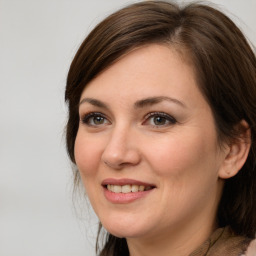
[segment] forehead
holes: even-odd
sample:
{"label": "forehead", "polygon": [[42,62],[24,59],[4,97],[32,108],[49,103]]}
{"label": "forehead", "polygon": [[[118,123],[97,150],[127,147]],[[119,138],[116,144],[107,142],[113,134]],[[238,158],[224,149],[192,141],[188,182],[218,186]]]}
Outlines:
{"label": "forehead", "polygon": [[133,50],[123,56],[116,62],[106,69],[90,82],[85,88],[80,98],[87,97],[97,97],[101,99],[105,99],[110,95],[112,99],[119,100],[130,99],[137,100],[141,98],[159,96],[166,96],[180,98],[188,101],[192,94],[198,97],[202,97],[197,85],[195,74],[193,67],[189,62],[185,60],[184,55],[172,47],[158,44],[151,44]]}

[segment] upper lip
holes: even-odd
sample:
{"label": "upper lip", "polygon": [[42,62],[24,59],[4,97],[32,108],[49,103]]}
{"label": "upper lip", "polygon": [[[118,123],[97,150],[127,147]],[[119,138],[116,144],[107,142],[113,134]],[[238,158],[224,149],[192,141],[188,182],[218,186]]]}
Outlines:
{"label": "upper lip", "polygon": [[102,181],[102,186],[105,186],[109,184],[112,185],[121,185],[119,186],[128,185],[134,185],[145,186],[156,187],[156,185],[154,184],[149,183],[145,182],[132,179],[124,178],[120,179],[112,178],[107,178]]}

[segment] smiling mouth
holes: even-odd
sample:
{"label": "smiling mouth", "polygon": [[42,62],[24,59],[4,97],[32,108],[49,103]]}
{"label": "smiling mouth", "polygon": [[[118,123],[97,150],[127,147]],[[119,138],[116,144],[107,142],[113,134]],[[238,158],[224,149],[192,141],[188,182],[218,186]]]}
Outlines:
{"label": "smiling mouth", "polygon": [[114,193],[133,193],[147,191],[151,190],[155,187],[152,186],[136,185],[129,185],[131,184],[123,185],[118,185],[108,184],[104,186],[106,189]]}

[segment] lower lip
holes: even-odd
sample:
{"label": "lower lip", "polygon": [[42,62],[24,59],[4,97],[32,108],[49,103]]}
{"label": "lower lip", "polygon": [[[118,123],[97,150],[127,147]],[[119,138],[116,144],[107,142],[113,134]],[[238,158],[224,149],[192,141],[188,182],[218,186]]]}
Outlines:
{"label": "lower lip", "polygon": [[136,200],[143,198],[153,191],[154,189],[149,190],[145,191],[134,192],[126,193],[115,193],[111,191],[110,192],[107,188],[103,187],[105,198],[112,203],[119,204],[125,204],[130,203]]}

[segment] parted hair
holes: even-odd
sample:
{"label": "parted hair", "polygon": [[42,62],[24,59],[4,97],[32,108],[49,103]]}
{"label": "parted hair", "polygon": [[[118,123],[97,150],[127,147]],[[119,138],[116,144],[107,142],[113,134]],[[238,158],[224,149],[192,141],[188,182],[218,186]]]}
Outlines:
{"label": "parted hair", "polygon": [[[71,160],[75,165],[74,146],[79,124],[79,118],[78,109],[80,97],[83,90],[90,81],[132,49],[153,43],[164,44],[179,50],[184,56],[190,60],[194,68],[199,88],[212,110],[214,117],[219,140],[235,139],[239,138],[239,131],[235,128],[243,119],[249,124],[251,131],[251,148],[246,162],[237,175],[225,181],[224,187],[217,214],[217,220],[220,227],[229,225],[236,234],[246,236],[251,238],[255,236],[256,226],[256,140],[256,60],[255,53],[243,34],[237,26],[227,16],[217,9],[201,3],[194,3],[183,6],[168,1],[142,1],[128,6],[110,15],[92,30],[80,47],[73,60],[68,74],[65,95],[65,99],[68,105],[68,119],[66,129],[66,140],[67,150]],[[102,227],[99,223],[99,229],[96,250],[99,256],[130,255],[125,238],[119,238],[107,233],[101,246],[99,246],[99,239]],[[75,183],[79,182],[79,172],[75,171]]]}

